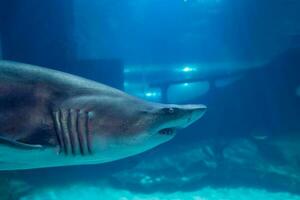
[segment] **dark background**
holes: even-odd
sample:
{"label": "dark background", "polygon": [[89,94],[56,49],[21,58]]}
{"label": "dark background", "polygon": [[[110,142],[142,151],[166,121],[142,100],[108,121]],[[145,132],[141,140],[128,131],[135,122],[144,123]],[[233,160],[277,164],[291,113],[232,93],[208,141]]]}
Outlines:
{"label": "dark background", "polygon": [[[215,140],[216,149],[222,149],[224,139],[249,138],[258,132],[270,138],[281,136],[289,138],[299,134],[300,126],[300,97],[295,92],[300,86],[300,2],[295,0],[286,1],[282,0],[210,1],[198,1],[194,0],[182,1],[157,0],[149,1],[91,1],[53,0],[49,1],[31,0],[0,0],[0,30],[2,58],[57,69],[102,82],[123,90],[125,81],[136,81],[134,77],[147,77],[148,72],[143,70],[146,65],[160,65],[159,70],[138,84],[147,86],[159,79],[163,85],[173,80],[190,81],[178,75],[169,75],[168,71],[175,69],[174,65],[186,63],[206,63],[209,76],[203,73],[192,78],[210,82],[210,90],[196,99],[192,99],[187,103],[200,102],[208,106],[208,111],[200,121],[182,132],[172,141],[142,155],[108,164],[95,166],[56,168],[19,172],[18,177],[22,176],[38,184],[57,183],[58,174],[62,183],[71,182],[75,180],[85,180],[89,181],[105,177],[109,179],[109,175],[124,169],[130,169],[143,160],[159,157],[160,152],[175,152],[178,146],[200,145],[203,140]],[[224,65],[211,69],[209,64],[215,62],[233,62],[248,63],[247,66],[240,63],[238,72],[232,66],[233,73],[224,73]],[[242,74],[242,78],[223,88],[214,87],[215,81],[223,77],[230,77]],[[123,72],[131,65],[143,72],[137,72],[133,77],[126,79]],[[165,77],[169,77],[168,81],[163,81]],[[251,63],[259,63],[252,67]]]}

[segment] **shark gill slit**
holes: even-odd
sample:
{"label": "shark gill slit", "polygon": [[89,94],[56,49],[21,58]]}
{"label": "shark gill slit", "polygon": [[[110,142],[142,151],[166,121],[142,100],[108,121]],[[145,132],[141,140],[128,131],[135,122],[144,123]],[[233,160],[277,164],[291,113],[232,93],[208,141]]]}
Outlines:
{"label": "shark gill slit", "polygon": [[78,153],[78,148],[77,148],[79,144],[78,143],[76,131],[76,113],[73,109],[69,109],[68,112],[68,127],[70,136],[70,140],[72,149],[72,154],[75,155]]}
{"label": "shark gill slit", "polygon": [[62,127],[62,132],[66,155],[68,155],[71,151],[71,146],[70,139],[69,135],[70,136],[67,124],[67,120],[68,114],[65,110],[60,110],[61,115],[60,116],[60,120]]}
{"label": "shark gill slit", "polygon": [[79,114],[80,121],[80,125],[79,134],[81,135],[83,147],[84,154],[91,154],[89,134],[88,127],[88,120],[89,122],[88,115],[89,117],[88,112],[84,111],[80,111]]}
{"label": "shark gill slit", "polygon": [[92,135],[89,127],[91,126],[89,126],[91,119],[91,112],[86,112],[85,115],[86,116],[85,119],[85,128],[86,132],[87,146],[89,154],[92,154]]}
{"label": "shark gill slit", "polygon": [[82,118],[81,120],[82,116],[81,117],[82,113],[80,110],[77,110],[77,126],[76,124],[77,130],[77,137],[79,142],[80,150],[81,154],[84,155],[85,155],[84,140],[82,130]]}
{"label": "shark gill slit", "polygon": [[61,132],[62,131],[61,129],[61,125],[59,120],[60,116],[59,117],[60,113],[58,112],[53,112],[54,122],[55,130],[57,138],[59,150],[58,152],[61,153],[64,149],[64,144]]}
{"label": "shark gill slit", "polygon": [[67,155],[71,154],[75,155],[82,154],[80,155],[92,154],[92,135],[89,126],[91,119],[91,112],[84,112],[80,110],[76,110],[72,109],[64,110],[59,109],[59,110],[53,113],[54,123],[57,140],[58,141],[59,153],[63,152]]}

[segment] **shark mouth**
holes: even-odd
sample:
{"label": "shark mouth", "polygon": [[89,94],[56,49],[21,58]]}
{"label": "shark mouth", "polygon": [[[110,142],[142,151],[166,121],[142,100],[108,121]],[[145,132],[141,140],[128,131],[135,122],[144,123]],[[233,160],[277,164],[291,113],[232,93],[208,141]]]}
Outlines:
{"label": "shark mouth", "polygon": [[165,129],[161,129],[158,133],[162,135],[174,135],[176,131],[176,128],[163,128]]}

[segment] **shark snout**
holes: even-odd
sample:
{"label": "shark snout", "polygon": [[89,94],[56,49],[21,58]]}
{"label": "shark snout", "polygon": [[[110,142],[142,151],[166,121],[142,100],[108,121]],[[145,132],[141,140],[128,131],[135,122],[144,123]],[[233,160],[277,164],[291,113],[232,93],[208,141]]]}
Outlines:
{"label": "shark snout", "polygon": [[160,127],[159,132],[160,134],[167,135],[173,135],[177,129],[180,129],[185,128],[193,123],[199,119],[203,116],[207,109],[206,105],[198,104],[196,105],[171,105],[170,104],[169,109],[171,108],[172,109],[170,113],[166,116],[165,117],[166,122]]}
{"label": "shark snout", "polygon": [[184,105],[182,109],[185,114],[184,113],[182,117],[186,120],[185,124],[183,120],[182,124],[182,128],[184,128],[188,126],[193,123],[199,119],[203,116],[207,109],[206,105],[198,104],[196,105]]}

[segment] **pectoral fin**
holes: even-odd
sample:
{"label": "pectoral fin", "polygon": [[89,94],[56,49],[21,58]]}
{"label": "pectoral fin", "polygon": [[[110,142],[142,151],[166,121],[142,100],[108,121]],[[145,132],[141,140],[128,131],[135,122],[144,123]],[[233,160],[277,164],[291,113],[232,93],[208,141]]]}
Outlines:
{"label": "pectoral fin", "polygon": [[41,145],[36,145],[24,143],[17,141],[9,139],[2,137],[0,137],[0,145],[3,145],[16,148],[21,149],[29,150],[36,149],[41,149],[44,147]]}

